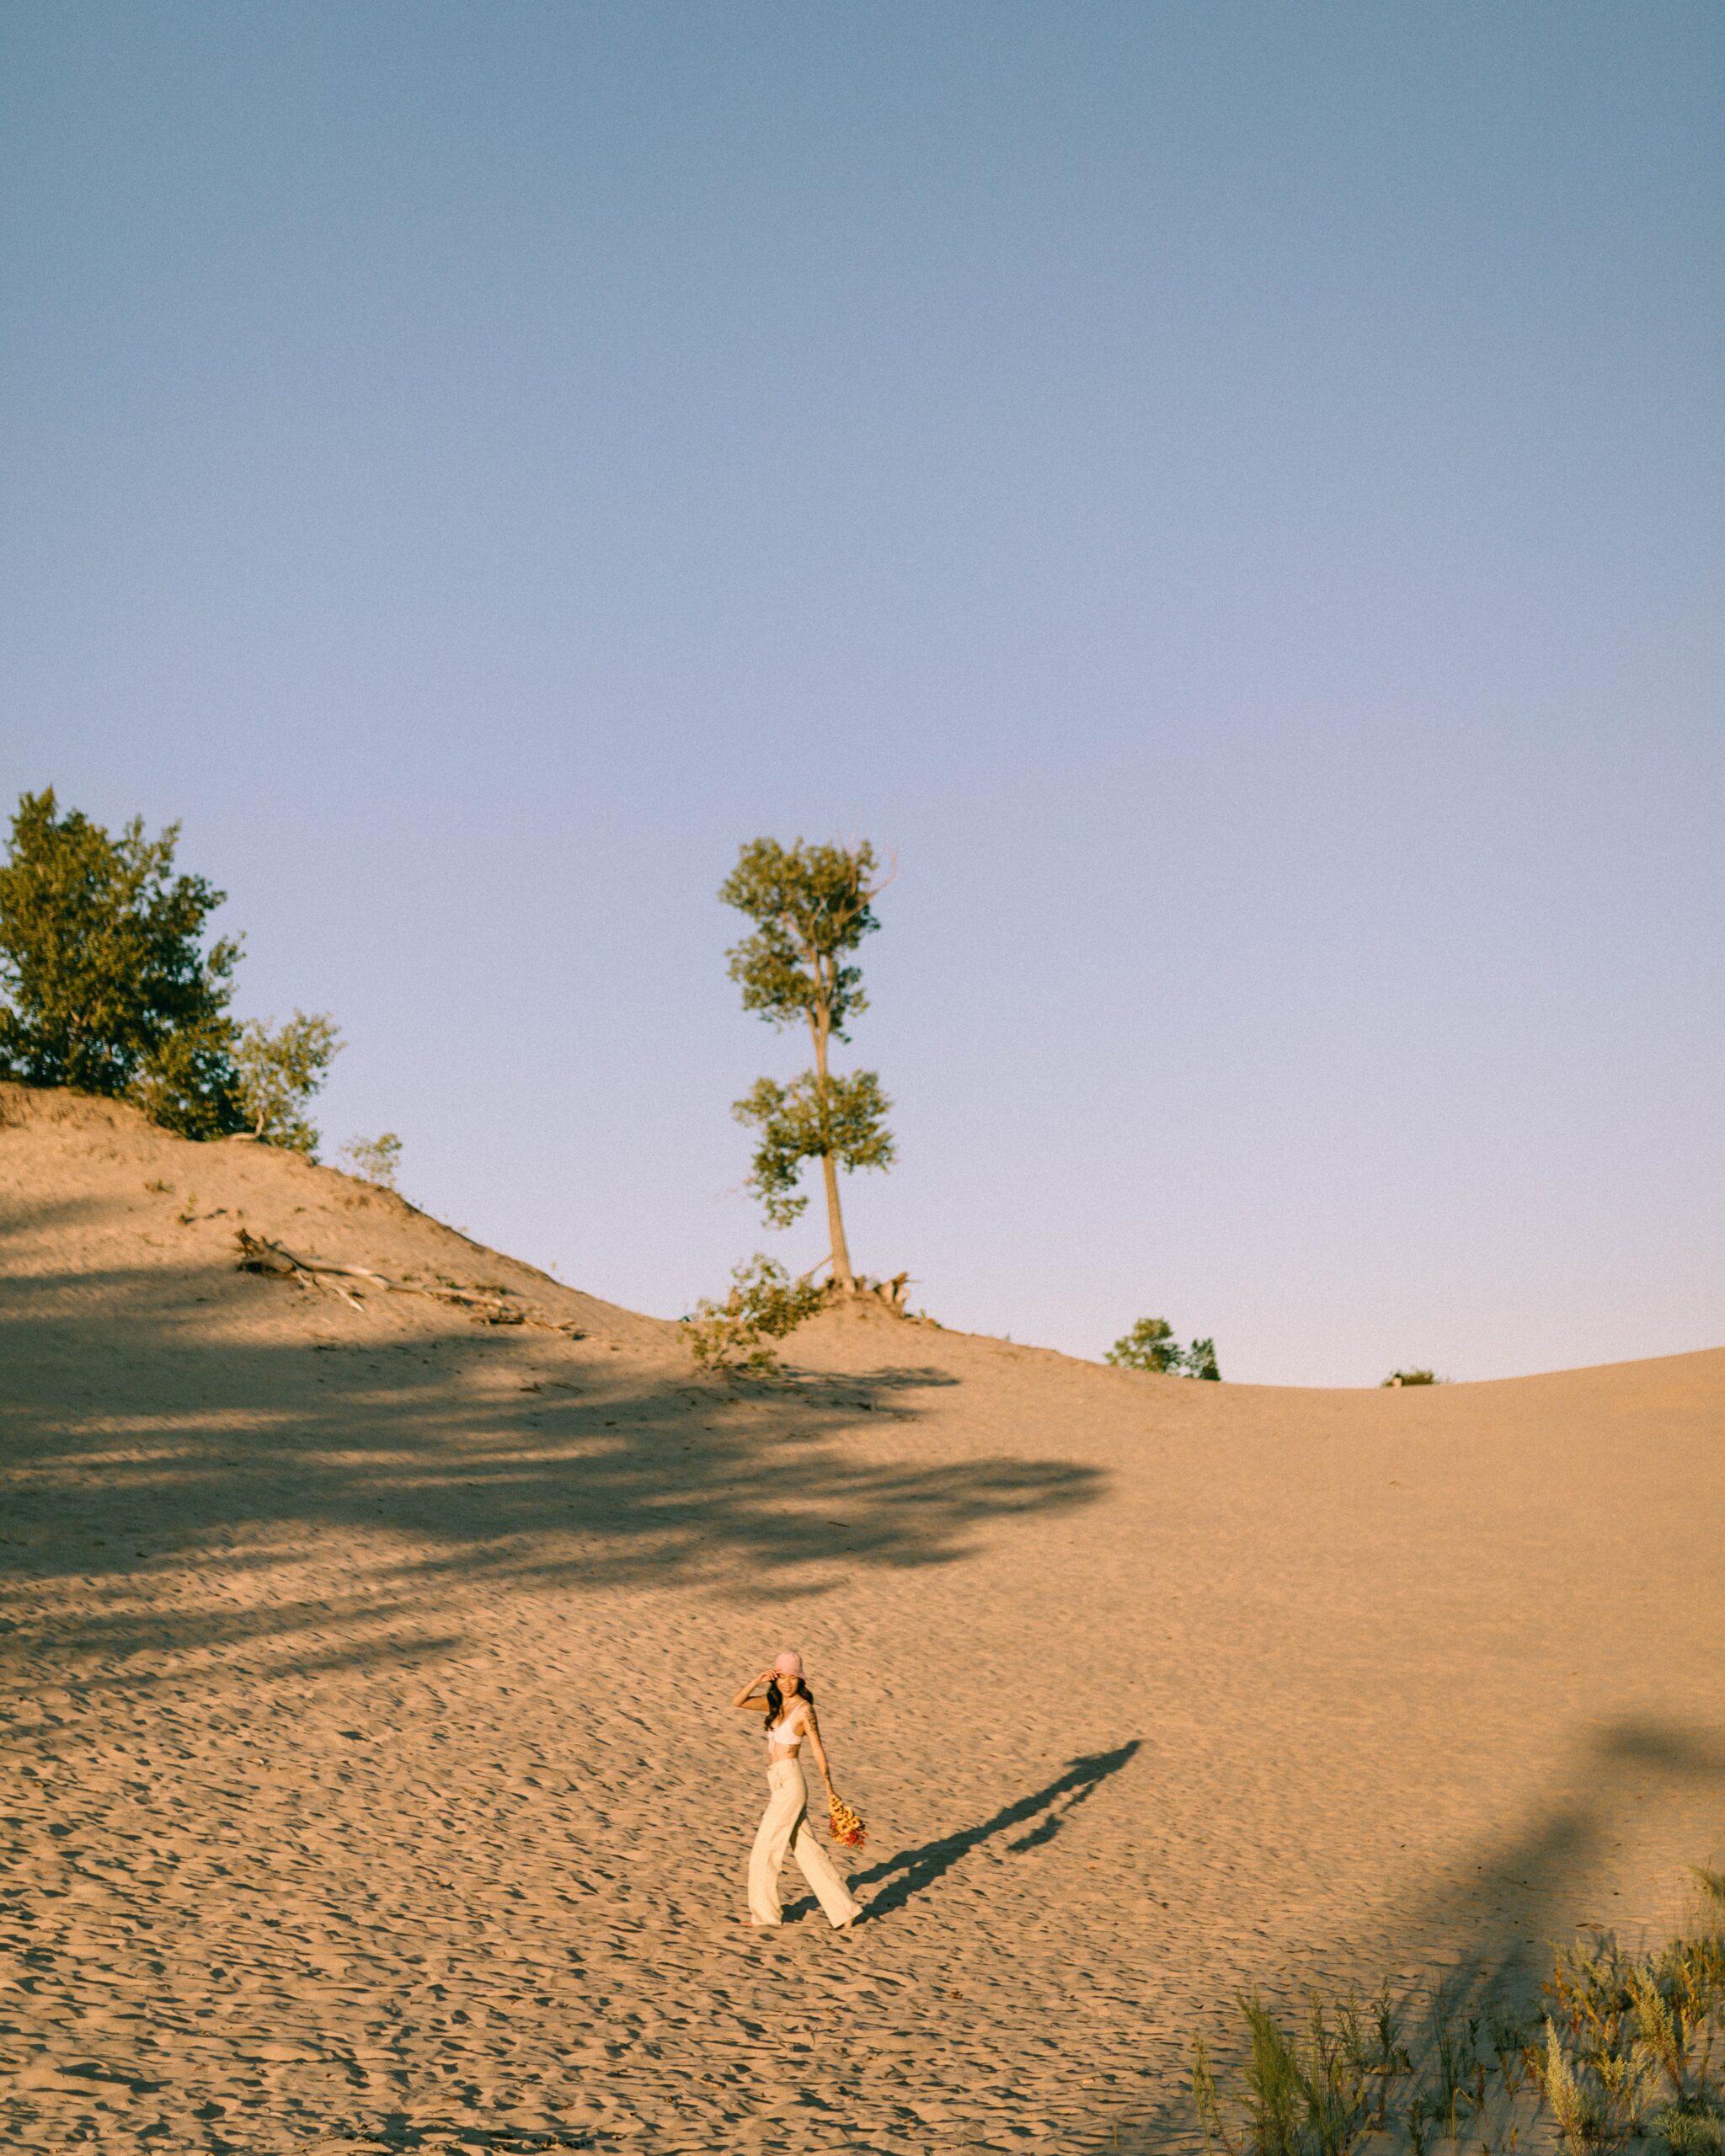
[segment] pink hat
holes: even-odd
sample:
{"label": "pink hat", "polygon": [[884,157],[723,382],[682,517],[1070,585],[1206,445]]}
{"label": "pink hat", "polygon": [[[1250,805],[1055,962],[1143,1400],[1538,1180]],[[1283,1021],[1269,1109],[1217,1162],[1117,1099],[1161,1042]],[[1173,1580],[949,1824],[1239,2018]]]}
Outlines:
{"label": "pink hat", "polygon": [[804,1672],[800,1655],[794,1652],[787,1650],[781,1652],[776,1657],[773,1668],[776,1673],[802,1678]]}

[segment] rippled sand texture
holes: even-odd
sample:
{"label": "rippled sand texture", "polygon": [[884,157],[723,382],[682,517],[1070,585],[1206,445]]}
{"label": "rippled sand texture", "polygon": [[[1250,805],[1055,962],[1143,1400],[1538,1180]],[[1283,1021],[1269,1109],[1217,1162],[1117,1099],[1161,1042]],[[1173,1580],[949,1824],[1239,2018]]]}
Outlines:
{"label": "rippled sand texture", "polygon": [[[0,2146],[24,2150],[534,2149],[722,2151],[1178,2148],[1194,2141],[1179,2080],[1187,2039],[1243,1987],[1418,1976],[1516,1958],[1583,1924],[1657,1926],[1675,1904],[1684,1863],[1725,1852],[1722,1518],[1725,1352],[1431,1392],[1280,1390],[1145,1377],[880,1316],[824,1320],[797,1337],[794,1375],[753,1390],[697,1377],[672,1329],[567,1291],[342,1177],[239,1142],[192,1148],[108,1107],[0,1092],[0,1386],[3,1386],[4,1906],[0,1922]],[[740,1928],[743,1864],[765,1792],[757,1726],[727,1708],[732,1689],[782,1644],[805,1653],[841,1785],[872,1828],[853,1878],[869,1919],[839,1939],[796,1886],[782,1934]],[[322,1257],[497,1286],[585,1335],[479,1326],[441,1305],[368,1294],[361,1308],[233,1268],[239,1224]]]}

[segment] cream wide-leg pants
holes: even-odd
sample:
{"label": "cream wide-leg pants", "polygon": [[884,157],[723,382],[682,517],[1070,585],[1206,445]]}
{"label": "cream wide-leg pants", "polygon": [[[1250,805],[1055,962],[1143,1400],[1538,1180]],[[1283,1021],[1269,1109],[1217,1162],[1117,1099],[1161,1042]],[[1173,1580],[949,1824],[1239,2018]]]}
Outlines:
{"label": "cream wide-leg pants", "polygon": [[831,1924],[836,1929],[860,1913],[861,1908],[817,1838],[807,1817],[807,1792],[800,1764],[794,1758],[775,1760],[768,1767],[769,1801],[751,1850],[748,1874],[748,1895],[751,1919],[759,1924],[777,1926],[782,1922],[779,1877],[788,1849],[793,1855]]}

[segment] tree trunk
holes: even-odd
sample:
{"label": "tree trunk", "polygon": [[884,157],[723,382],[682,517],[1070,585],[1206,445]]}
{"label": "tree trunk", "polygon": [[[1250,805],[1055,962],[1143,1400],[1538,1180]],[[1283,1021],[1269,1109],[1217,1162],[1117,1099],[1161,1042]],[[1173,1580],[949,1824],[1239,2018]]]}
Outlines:
{"label": "tree trunk", "polygon": [[855,1292],[855,1281],[851,1267],[842,1220],[836,1163],[831,1155],[820,1155],[828,1211],[833,1279],[841,1292],[847,1294]]}
{"label": "tree trunk", "polygon": [[[855,1293],[855,1283],[851,1267],[842,1219],[836,1161],[830,1153],[820,1155],[827,1206],[833,1282],[842,1294]],[[815,977],[823,992],[809,1016],[824,1124],[827,1102],[830,1022],[830,991],[817,959],[815,963]]]}

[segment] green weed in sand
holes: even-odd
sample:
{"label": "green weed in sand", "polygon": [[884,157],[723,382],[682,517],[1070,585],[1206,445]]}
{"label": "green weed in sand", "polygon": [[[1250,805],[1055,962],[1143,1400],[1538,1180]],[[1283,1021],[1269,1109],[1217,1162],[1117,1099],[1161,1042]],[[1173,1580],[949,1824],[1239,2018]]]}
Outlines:
{"label": "green weed in sand", "polygon": [[[1478,2011],[1468,2011],[1445,1985],[1432,1993],[1417,2025],[1386,1989],[1365,2009],[1353,1993],[1331,2006],[1313,1997],[1292,2034],[1255,1993],[1239,2001],[1244,2039],[1220,2072],[1202,2036],[1194,2043],[1191,2095],[1207,2148],[1232,2156],[1354,2156],[1354,2152],[1405,2148],[1417,2156],[1440,2143],[1496,2156],[1521,2148],[1540,2121],[1573,2156],[1616,2148],[1642,2148],[1656,2156],[1725,2156],[1725,1875],[1696,1868],[1696,1901],[1679,1936],[1657,1951],[1629,1953],[1610,1934],[1557,1951],[1540,2023],[1533,2028],[1487,1982],[1476,1988]],[[1418,2030],[1412,2046],[1402,2041],[1406,2025]]]}
{"label": "green weed in sand", "polygon": [[829,1291],[804,1277],[793,1280],[781,1264],[759,1252],[753,1259],[734,1268],[731,1289],[722,1304],[703,1298],[681,1324],[696,1360],[705,1367],[764,1374],[777,1368],[777,1355],[770,1343],[788,1333],[820,1307]]}

